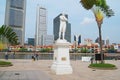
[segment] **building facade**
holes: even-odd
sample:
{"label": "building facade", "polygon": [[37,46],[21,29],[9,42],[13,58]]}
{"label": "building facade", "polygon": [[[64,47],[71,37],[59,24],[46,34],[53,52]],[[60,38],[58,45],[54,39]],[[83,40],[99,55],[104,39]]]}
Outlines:
{"label": "building facade", "polygon": [[[100,45],[100,40],[98,36],[97,39],[96,38],[95,43],[99,43]],[[105,40],[102,40],[102,45],[104,45],[105,44]]]}
{"label": "building facade", "polygon": [[81,40],[81,35],[74,35],[74,40],[78,46],[79,44],[80,46]]}
{"label": "building facade", "polygon": [[54,36],[52,35],[46,35],[45,40],[45,45],[50,46],[48,45],[53,45],[54,41]]}
{"label": "building facade", "polygon": [[82,44],[81,43],[81,35],[79,35],[78,38],[78,45]]}
{"label": "building facade", "polygon": [[28,45],[30,45],[34,46],[34,40],[36,39],[32,38],[28,38]]}
{"label": "building facade", "polygon": [[35,41],[36,46],[39,45],[43,46],[44,44],[45,46],[45,38],[47,34],[47,14],[46,16],[47,13],[46,8],[40,7],[38,4],[37,8],[37,12],[36,17],[37,21],[36,19],[36,28]]}
{"label": "building facade", "polygon": [[18,41],[19,41],[21,45],[24,45],[25,31],[25,22],[26,8],[26,0],[6,0],[6,5],[5,20],[5,25],[10,26],[16,33],[18,37]]}
{"label": "building facade", "polygon": [[93,43],[92,39],[91,39],[87,38],[89,39],[84,39],[84,44],[88,46],[91,46]]}
{"label": "building facade", "polygon": [[[53,23],[53,28],[54,40],[57,40],[59,37],[59,32],[60,22],[60,18],[58,18],[62,15],[60,13],[58,16],[54,18]],[[66,27],[65,38],[68,42],[71,42],[71,25],[67,20],[66,25],[67,23]],[[68,15],[66,13],[65,15],[68,20]]]}
{"label": "building facade", "polygon": [[110,45],[109,39],[107,37],[106,41],[106,45]]}

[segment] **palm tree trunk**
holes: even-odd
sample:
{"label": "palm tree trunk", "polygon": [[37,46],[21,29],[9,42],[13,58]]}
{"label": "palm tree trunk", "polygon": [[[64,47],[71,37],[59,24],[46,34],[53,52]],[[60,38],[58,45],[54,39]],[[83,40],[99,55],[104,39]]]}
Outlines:
{"label": "palm tree trunk", "polygon": [[97,23],[99,31],[99,39],[100,49],[101,59],[101,63],[104,63],[103,53],[102,48],[102,40],[101,27],[102,21],[98,22]]}

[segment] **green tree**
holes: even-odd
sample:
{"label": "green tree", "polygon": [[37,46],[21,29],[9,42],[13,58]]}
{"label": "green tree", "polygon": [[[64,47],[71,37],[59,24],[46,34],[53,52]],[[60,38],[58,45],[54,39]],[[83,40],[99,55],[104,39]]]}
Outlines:
{"label": "green tree", "polygon": [[88,51],[88,49],[86,48],[82,48],[81,51],[81,53],[87,53]]}
{"label": "green tree", "polygon": [[8,45],[14,45],[18,44],[18,38],[16,34],[13,30],[14,29],[12,29],[8,26],[2,25],[0,28],[0,50],[1,50],[8,47]]}
{"label": "green tree", "polygon": [[18,50],[21,52],[23,52],[28,51],[27,48],[25,48],[23,47]]}
{"label": "green tree", "polygon": [[98,27],[99,31],[99,35],[100,47],[101,59],[101,63],[104,63],[103,57],[102,54],[103,56],[102,47],[102,38],[101,29],[101,25],[103,22],[104,17],[107,16],[105,17],[110,17],[114,15],[114,14],[113,10],[109,8],[110,7],[106,4],[106,0],[81,0],[80,2],[85,9],[88,10],[92,10],[92,11],[94,14]]}

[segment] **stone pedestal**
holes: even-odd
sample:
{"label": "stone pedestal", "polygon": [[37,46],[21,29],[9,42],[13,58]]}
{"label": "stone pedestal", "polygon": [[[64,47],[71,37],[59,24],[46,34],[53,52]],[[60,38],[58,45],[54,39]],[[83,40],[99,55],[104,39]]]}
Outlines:
{"label": "stone pedestal", "polygon": [[57,40],[54,46],[54,58],[53,56],[54,60],[53,58],[53,63],[51,67],[52,72],[53,71],[58,75],[68,74],[72,74],[73,71],[71,66],[70,63],[69,50],[70,43],[65,40]]}

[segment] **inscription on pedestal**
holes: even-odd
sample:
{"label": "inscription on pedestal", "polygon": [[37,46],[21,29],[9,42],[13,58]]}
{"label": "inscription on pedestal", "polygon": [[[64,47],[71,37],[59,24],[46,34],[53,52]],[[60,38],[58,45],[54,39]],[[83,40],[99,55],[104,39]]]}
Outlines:
{"label": "inscription on pedestal", "polygon": [[66,61],[66,57],[62,57],[61,59],[62,61]]}

